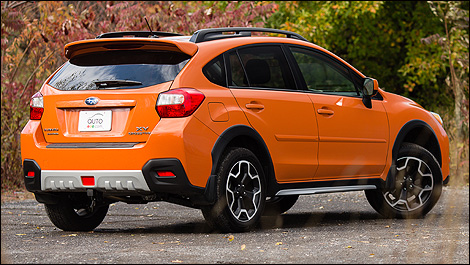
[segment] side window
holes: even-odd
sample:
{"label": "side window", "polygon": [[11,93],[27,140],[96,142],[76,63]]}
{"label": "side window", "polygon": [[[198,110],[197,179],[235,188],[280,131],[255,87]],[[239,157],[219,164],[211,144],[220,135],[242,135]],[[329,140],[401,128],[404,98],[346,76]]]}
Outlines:
{"label": "side window", "polygon": [[349,96],[357,96],[359,95],[354,84],[350,79],[348,69],[318,53],[305,49],[294,47],[289,47],[297,63],[306,83],[308,90],[316,92]]}
{"label": "side window", "polygon": [[225,67],[223,58],[222,54],[211,61],[203,67],[203,73],[207,79],[211,82],[221,86],[226,86],[226,82]]}
{"label": "side window", "polygon": [[269,88],[282,89],[295,89],[295,83],[286,59],[280,46],[273,46],[261,46],[242,48],[235,52],[229,54],[231,69],[231,81],[233,86]]}
{"label": "side window", "polygon": [[239,60],[239,59],[238,55],[236,51],[234,51],[229,54],[229,58],[231,71],[231,82],[230,86],[243,87],[247,87],[249,86],[246,76],[245,78],[245,73],[243,68]]}

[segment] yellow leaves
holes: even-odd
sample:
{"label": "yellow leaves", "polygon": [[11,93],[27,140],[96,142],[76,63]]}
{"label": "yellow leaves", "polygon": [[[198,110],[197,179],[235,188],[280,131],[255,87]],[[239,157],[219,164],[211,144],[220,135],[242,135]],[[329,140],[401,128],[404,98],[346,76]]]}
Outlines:
{"label": "yellow leaves", "polygon": [[352,246],[346,246],[348,247],[344,247],[347,248],[352,248]]}
{"label": "yellow leaves", "polygon": [[284,243],[282,242],[279,242],[275,243],[276,246],[281,245]]}
{"label": "yellow leaves", "polygon": [[183,261],[176,259],[178,260],[173,260],[170,262],[175,263],[182,263]]}
{"label": "yellow leaves", "polygon": [[63,235],[60,237],[75,237],[79,235],[77,234],[71,234],[67,235]]}
{"label": "yellow leaves", "polygon": [[27,234],[15,234],[18,236],[22,236]]}
{"label": "yellow leaves", "polygon": [[230,242],[234,240],[234,236],[232,235],[231,235],[227,237]]}
{"label": "yellow leaves", "polygon": [[246,245],[244,243],[243,245],[242,243],[241,248],[242,251],[246,249]]}

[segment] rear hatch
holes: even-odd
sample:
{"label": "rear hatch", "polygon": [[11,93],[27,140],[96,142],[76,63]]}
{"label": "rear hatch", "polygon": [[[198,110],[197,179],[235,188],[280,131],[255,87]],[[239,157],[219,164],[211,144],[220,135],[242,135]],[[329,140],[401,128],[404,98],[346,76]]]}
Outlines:
{"label": "rear hatch", "polygon": [[65,53],[69,60],[46,82],[41,91],[44,103],[44,111],[41,121],[45,139],[48,143],[54,143],[48,147],[97,147],[101,146],[106,147],[132,146],[137,143],[145,142],[160,119],[155,109],[158,94],[169,89],[174,79],[196,51],[197,47],[192,43],[183,43],[169,40],[131,38],[127,39],[102,39],[83,41],[72,43],[65,47]]}

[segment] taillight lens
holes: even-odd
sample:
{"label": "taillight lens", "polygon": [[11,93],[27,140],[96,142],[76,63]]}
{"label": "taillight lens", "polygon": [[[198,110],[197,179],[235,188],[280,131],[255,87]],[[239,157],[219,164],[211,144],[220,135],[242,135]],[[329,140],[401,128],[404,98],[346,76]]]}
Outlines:
{"label": "taillight lens", "polygon": [[39,92],[36,92],[32,97],[30,101],[30,119],[33,120],[40,120],[44,111],[43,95]]}
{"label": "taillight lens", "polygon": [[188,88],[180,88],[161,93],[158,97],[156,105],[156,110],[161,118],[184,117],[191,115],[201,104],[205,98],[204,94],[196,89]]}

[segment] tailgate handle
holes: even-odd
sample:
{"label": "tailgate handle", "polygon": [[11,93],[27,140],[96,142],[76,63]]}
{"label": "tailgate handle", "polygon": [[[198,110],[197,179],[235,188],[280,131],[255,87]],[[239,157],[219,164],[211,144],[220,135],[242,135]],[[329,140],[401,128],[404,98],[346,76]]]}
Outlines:
{"label": "tailgate handle", "polygon": [[260,104],[256,104],[250,103],[245,105],[247,109],[260,109],[260,110],[264,109],[264,105]]}

